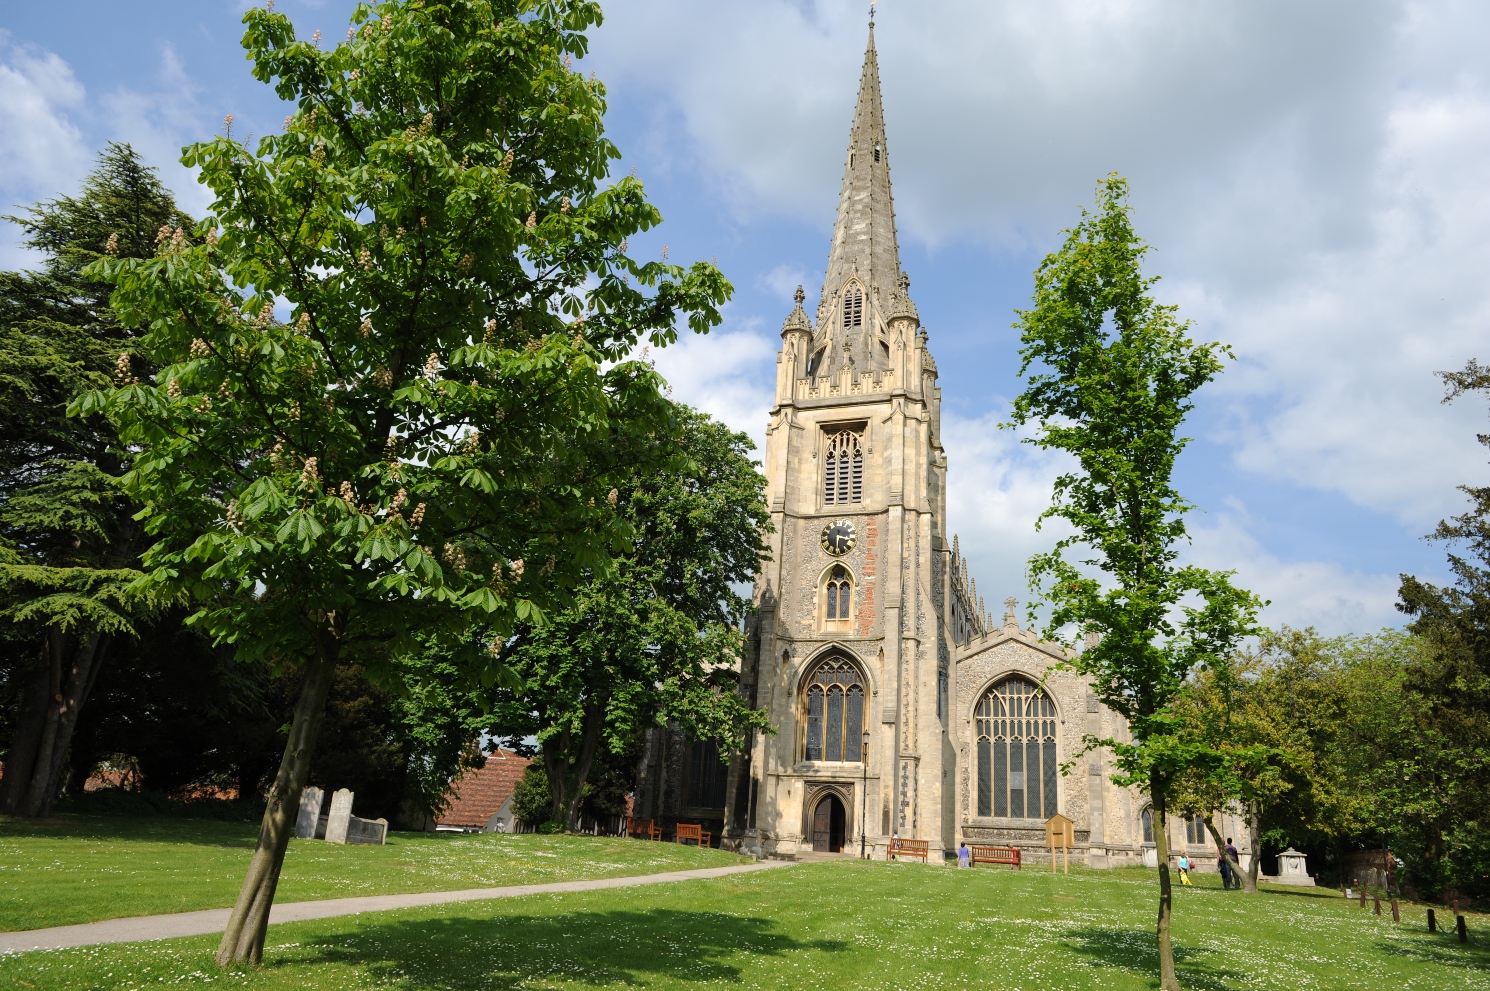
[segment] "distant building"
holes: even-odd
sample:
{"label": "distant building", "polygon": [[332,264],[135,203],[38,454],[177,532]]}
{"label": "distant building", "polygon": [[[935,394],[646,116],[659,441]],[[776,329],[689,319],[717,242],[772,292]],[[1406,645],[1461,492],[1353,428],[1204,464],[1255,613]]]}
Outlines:
{"label": "distant building", "polygon": [[512,751],[499,748],[487,756],[483,768],[467,771],[452,783],[452,800],[450,806],[436,821],[438,831],[489,832],[512,832],[515,819],[511,811],[512,797],[517,784],[532,761]]}

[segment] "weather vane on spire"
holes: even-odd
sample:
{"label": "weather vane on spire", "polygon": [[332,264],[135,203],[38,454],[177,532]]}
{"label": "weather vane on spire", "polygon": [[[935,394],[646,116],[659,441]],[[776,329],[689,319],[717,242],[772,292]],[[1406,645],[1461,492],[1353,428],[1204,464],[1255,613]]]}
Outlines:
{"label": "weather vane on spire", "polygon": [[871,28],[874,24],[875,10],[877,0],[871,0],[869,8],[869,21]]}

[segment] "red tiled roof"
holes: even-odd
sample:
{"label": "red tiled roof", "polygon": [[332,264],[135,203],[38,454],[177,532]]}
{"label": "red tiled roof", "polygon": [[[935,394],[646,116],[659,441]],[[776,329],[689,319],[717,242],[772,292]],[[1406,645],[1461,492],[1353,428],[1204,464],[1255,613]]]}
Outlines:
{"label": "red tiled roof", "polygon": [[487,756],[485,765],[478,770],[468,770],[453,782],[449,792],[451,799],[450,807],[437,819],[438,825],[471,828],[483,828],[511,795],[527,767],[532,761],[513,752],[500,748]]}

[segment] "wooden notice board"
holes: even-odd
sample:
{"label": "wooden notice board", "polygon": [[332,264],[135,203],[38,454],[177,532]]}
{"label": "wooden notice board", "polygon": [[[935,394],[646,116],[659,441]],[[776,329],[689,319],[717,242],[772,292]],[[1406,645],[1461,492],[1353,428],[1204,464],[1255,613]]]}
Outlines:
{"label": "wooden notice board", "polygon": [[1063,815],[1057,813],[1046,821],[1046,843],[1052,853],[1052,872],[1056,870],[1057,849],[1061,850],[1062,854],[1064,872],[1069,873],[1069,850],[1074,844],[1074,822]]}

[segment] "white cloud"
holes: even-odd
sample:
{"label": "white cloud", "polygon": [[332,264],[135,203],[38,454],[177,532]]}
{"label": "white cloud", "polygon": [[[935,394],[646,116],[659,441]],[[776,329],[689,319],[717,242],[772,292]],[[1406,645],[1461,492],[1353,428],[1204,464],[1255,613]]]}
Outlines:
{"label": "white cloud", "polygon": [[1231,513],[1217,515],[1212,524],[1191,525],[1193,544],[1184,559],[1208,568],[1237,571],[1235,582],[1271,602],[1261,615],[1262,622],[1274,628],[1286,624],[1299,628],[1312,626],[1325,635],[1371,631],[1387,626],[1400,626],[1404,618],[1394,607],[1399,580],[1397,575],[1361,573],[1328,561],[1285,561],[1265,550],[1247,530],[1242,519]]}
{"label": "white cloud", "polygon": [[[1242,471],[1341,495],[1418,531],[1460,504],[1454,485],[1490,478],[1474,436],[1484,414],[1474,399],[1443,408],[1434,372],[1481,357],[1490,316],[1490,195],[1481,178],[1490,153],[1490,93],[1482,42],[1490,33],[1490,7],[1461,0],[1325,0],[1312,4],[1259,0],[1196,4],[1180,0],[891,0],[880,7],[877,38],[902,238],[927,245],[1022,258],[1048,250],[1100,176],[1114,169],[1132,178],[1138,230],[1157,247],[1149,268],[1170,278],[1157,291],[1197,320],[1197,334],[1233,343],[1240,360],[1206,396],[1227,413],[1209,422]],[[656,128],[682,130],[653,140],[693,161],[746,219],[781,213],[820,226],[837,189],[864,37],[863,6],[846,0],[774,0],[725,6],[678,0],[636,0],[612,9],[593,56],[605,76],[657,96]]]}
{"label": "white cloud", "polygon": [[792,305],[796,288],[819,285],[822,277],[820,273],[810,273],[799,267],[784,265],[779,265],[759,275],[756,281],[757,286],[767,291],[788,306]]}
{"label": "white cloud", "polygon": [[716,330],[705,336],[686,334],[676,343],[662,350],[649,352],[658,370],[673,388],[673,397],[709,414],[734,430],[748,434],[757,445],[757,458],[764,447],[764,432],[774,396],[774,356],[778,345],[751,324],[736,329]]}
{"label": "white cloud", "polygon": [[[85,174],[89,152],[72,117],[84,103],[85,90],[67,63],[56,55],[28,46],[14,46],[8,33],[0,30],[0,135],[0,193],[7,209],[49,196]],[[0,261],[5,267],[32,262],[21,249],[11,248]]]}
{"label": "white cloud", "polygon": [[1049,506],[1054,479],[1069,461],[1065,456],[1041,451],[1020,443],[1021,435],[997,428],[1004,411],[996,411],[977,418],[960,418],[942,409],[942,439],[948,460],[948,533],[957,535],[972,578],[977,580],[979,593],[997,619],[1002,616],[1002,601],[1010,595],[1024,602],[1029,595],[1025,572],[1026,561],[1036,552],[1048,549],[1067,529],[1061,521],[1049,521],[1041,531],[1035,529],[1039,515]]}
{"label": "white cloud", "polygon": [[168,43],[161,43],[155,84],[147,88],[118,87],[106,94],[101,101],[108,133],[112,139],[129,142],[147,163],[158,169],[165,184],[174,194],[180,207],[197,217],[206,211],[211,201],[211,192],[197,182],[197,170],[180,165],[181,148],[188,143],[209,138],[214,132],[213,122],[207,121],[198,99],[199,87],[186,71],[179,53]]}
{"label": "white cloud", "polygon": [[[943,440],[949,460],[948,529],[957,534],[980,593],[997,622],[1006,596],[1028,601],[1025,564],[1033,554],[1050,549],[1069,528],[1061,521],[1048,521],[1040,532],[1034,528],[1038,517],[1050,504],[1053,480],[1070,460],[1023,445],[1012,431],[997,430],[998,413],[969,420],[943,414]],[[1251,534],[1245,508],[1234,505],[1224,512],[1190,517],[1192,544],[1182,552],[1183,561],[1209,568],[1237,571],[1237,583],[1271,602],[1261,616],[1266,625],[1314,626],[1326,635],[1399,625],[1402,617],[1394,609],[1398,576],[1357,572],[1328,561],[1286,561],[1266,550]]]}

